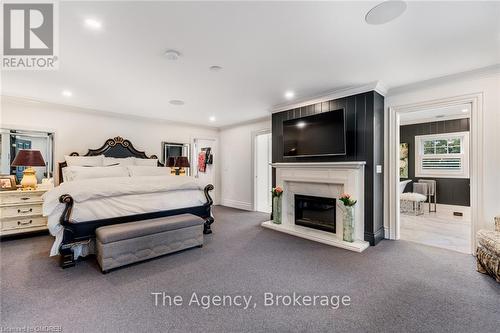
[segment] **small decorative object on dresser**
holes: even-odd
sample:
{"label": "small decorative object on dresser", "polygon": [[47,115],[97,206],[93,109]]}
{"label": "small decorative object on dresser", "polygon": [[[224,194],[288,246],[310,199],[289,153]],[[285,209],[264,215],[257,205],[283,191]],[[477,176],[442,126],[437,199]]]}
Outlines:
{"label": "small decorative object on dresser", "polygon": [[43,203],[42,196],[46,191],[46,189],[36,189],[38,190],[24,191],[19,190],[15,191],[4,191],[0,192],[0,221],[1,225],[0,232],[0,236],[12,235],[36,231],[47,230],[47,218],[42,216],[42,205]]}
{"label": "small decorative object on dresser", "polygon": [[357,200],[353,200],[349,194],[345,193],[338,199],[343,202],[344,206],[343,221],[343,240],[347,242],[354,242],[353,236],[354,230],[354,206],[357,202]]}
{"label": "small decorative object on dresser", "polygon": [[37,166],[45,167],[46,165],[43,159],[41,152],[37,150],[25,149],[21,149],[17,154],[14,160],[11,164],[11,166],[16,166],[27,167],[23,172],[23,177],[21,181],[22,190],[36,190],[37,184],[36,171],[32,167]]}
{"label": "small decorative object on dresser", "polygon": [[273,205],[273,223],[277,224],[281,224],[282,218],[282,200],[281,195],[282,197],[283,190],[282,188],[278,186],[278,187],[272,189]]}
{"label": "small decorative object on dresser", "polygon": [[0,175],[0,190],[4,191],[15,190],[17,189],[16,184],[16,179],[14,175]]}

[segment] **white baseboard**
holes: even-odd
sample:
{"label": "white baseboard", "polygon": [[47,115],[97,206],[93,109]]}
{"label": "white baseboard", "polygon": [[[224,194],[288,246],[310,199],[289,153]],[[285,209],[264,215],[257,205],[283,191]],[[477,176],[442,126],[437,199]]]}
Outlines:
{"label": "white baseboard", "polygon": [[253,205],[252,203],[244,202],[236,200],[226,199],[223,198],[221,201],[221,205],[224,206],[240,209],[249,211],[253,211]]}

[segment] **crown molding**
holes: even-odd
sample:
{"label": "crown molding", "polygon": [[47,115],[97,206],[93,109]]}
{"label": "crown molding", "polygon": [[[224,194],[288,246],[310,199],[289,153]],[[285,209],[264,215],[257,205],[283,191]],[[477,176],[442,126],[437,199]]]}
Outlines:
{"label": "crown molding", "polygon": [[430,86],[454,82],[458,80],[469,80],[487,77],[496,75],[500,74],[500,64],[494,64],[494,65],[463,72],[447,75],[426,80],[403,85],[390,88],[387,93],[387,96],[392,96],[411,91],[429,87]]}
{"label": "crown molding", "polygon": [[88,114],[107,117],[116,118],[139,121],[148,122],[162,123],[174,125],[178,125],[192,127],[203,128],[217,131],[218,127],[214,126],[202,125],[187,122],[175,121],[166,119],[142,116],[139,115],[127,114],[109,111],[93,109],[69,104],[62,104],[44,101],[26,97],[7,95],[0,95],[0,99],[2,102],[8,102],[33,107],[40,105],[62,109],[63,112],[72,112]]}
{"label": "crown molding", "polygon": [[363,93],[371,91],[375,91],[384,97],[387,93],[387,89],[384,84],[380,81],[375,81],[364,85],[345,88],[323,93],[319,95],[311,97],[298,100],[291,103],[278,104],[271,109],[271,113],[274,113],[302,107],[309,105],[345,97]]}
{"label": "crown molding", "polygon": [[271,115],[268,115],[266,116],[239,122],[232,124],[219,127],[219,131],[225,130],[241,126],[255,124],[255,123],[259,123],[265,121],[269,121],[270,124],[271,120]]}

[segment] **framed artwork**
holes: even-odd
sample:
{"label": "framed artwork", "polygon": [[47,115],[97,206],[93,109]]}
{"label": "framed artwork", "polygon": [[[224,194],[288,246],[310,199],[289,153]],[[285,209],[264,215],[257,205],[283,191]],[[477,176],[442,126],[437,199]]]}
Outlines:
{"label": "framed artwork", "polygon": [[408,178],[408,165],[409,147],[408,143],[401,143],[400,146],[400,178]]}
{"label": "framed artwork", "polygon": [[17,189],[16,184],[16,179],[15,175],[0,175],[0,190],[2,191],[15,190]]}

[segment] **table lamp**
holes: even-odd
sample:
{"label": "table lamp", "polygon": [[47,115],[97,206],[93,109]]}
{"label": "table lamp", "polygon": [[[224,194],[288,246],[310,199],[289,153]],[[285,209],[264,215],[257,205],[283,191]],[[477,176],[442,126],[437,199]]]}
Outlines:
{"label": "table lamp", "polygon": [[168,157],[167,161],[166,166],[171,168],[171,175],[176,175],[175,164],[175,157]]}
{"label": "table lamp", "polygon": [[22,166],[27,168],[23,172],[23,177],[21,181],[22,190],[36,190],[37,186],[37,182],[36,173],[34,166],[41,166],[45,167],[46,165],[41,154],[39,150],[23,149],[18,152],[14,160],[11,164],[11,166]]}
{"label": "table lamp", "polygon": [[190,167],[190,165],[187,157],[183,156],[180,156],[176,158],[175,163],[175,167],[178,168],[178,173],[177,171],[176,175],[185,176],[185,169],[183,168]]}

